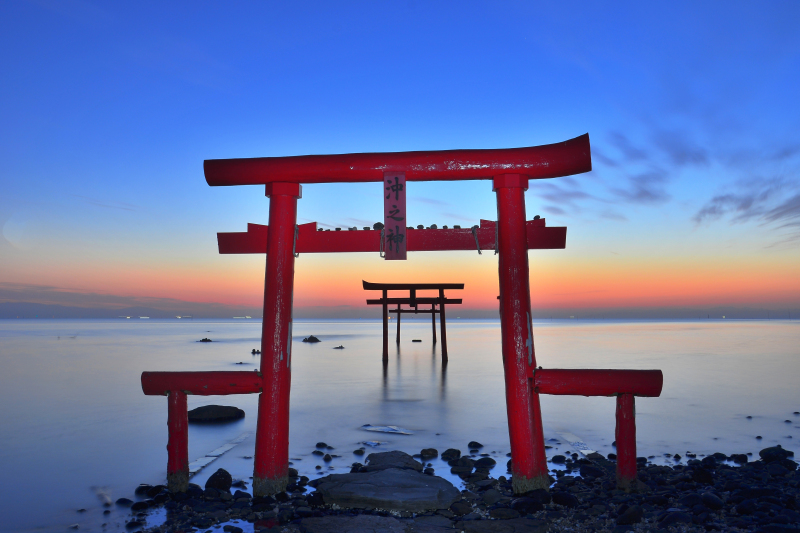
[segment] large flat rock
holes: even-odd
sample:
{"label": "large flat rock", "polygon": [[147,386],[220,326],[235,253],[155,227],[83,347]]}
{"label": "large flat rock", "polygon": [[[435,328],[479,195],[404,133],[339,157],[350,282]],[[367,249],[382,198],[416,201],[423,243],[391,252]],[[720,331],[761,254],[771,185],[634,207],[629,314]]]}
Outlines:
{"label": "large flat rock", "polygon": [[303,533],[445,533],[452,531],[452,527],[444,528],[417,523],[413,520],[402,520],[392,517],[385,517],[369,515],[361,515],[357,516],[333,516],[305,518],[301,521],[300,527]]}
{"label": "large flat rock", "polygon": [[456,529],[464,533],[545,533],[549,530],[549,525],[546,521],[542,520],[523,518],[517,518],[508,520],[487,520],[458,522]]}
{"label": "large flat rock", "polygon": [[314,481],[314,485],[323,497],[324,503],[330,505],[334,504],[344,508],[389,510],[419,512],[447,508],[460,497],[460,491],[449,482],[439,477],[422,474],[413,470],[393,468],[363,473],[333,474]]}

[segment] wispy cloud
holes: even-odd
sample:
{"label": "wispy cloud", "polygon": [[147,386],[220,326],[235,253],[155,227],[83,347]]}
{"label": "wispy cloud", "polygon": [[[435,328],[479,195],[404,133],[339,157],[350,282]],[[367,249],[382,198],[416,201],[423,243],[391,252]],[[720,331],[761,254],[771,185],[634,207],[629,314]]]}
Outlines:
{"label": "wispy cloud", "polygon": [[615,188],[611,189],[612,193],[622,200],[632,203],[641,204],[659,204],[668,201],[671,197],[667,192],[665,186],[668,180],[666,174],[659,170],[652,171],[629,177],[628,182],[629,186],[626,188]]}
{"label": "wispy cloud", "polygon": [[653,138],[653,145],[666,155],[669,161],[674,165],[679,167],[689,165],[707,165],[709,162],[709,155],[706,149],[699,145],[691,141],[686,133],[659,130],[654,133]]}
{"label": "wispy cloud", "polygon": [[777,230],[790,230],[783,237],[771,245],[800,241],[800,183],[782,178],[765,180],[755,180],[741,181],[736,184],[736,191],[712,197],[693,217],[693,221],[698,224],[706,223],[730,216],[730,223],[741,223],[753,221],[773,227]]}

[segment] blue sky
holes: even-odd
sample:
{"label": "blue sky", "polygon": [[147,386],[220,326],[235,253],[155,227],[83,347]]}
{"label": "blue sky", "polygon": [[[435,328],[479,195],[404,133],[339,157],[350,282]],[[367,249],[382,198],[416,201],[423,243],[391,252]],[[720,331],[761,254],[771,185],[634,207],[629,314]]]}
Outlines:
{"label": "blue sky", "polygon": [[[272,3],[19,1],[0,3],[3,82],[0,86],[0,262],[0,282],[7,290],[5,298],[25,300],[30,287],[136,297],[167,297],[198,301],[252,302],[263,284],[263,257],[217,257],[215,232],[244,230],[247,222],[266,223],[268,202],[259,187],[209,188],[201,173],[203,159],[353,152],[519,147],[557,142],[590,132],[595,170],[589,174],[534,183],[527,194],[528,215],[546,215],[549,224],[569,226],[567,251],[542,254],[542,274],[559,286],[586,284],[594,272],[605,271],[585,291],[600,290],[635,271],[643,287],[657,285],[668,269],[699,288],[720,276],[703,265],[724,264],[731,278],[695,306],[724,302],[785,307],[800,305],[800,224],[800,113],[796,93],[800,82],[800,5],[796,2],[646,2],[597,3],[425,2]],[[465,183],[416,183],[409,190],[409,222],[470,225],[497,216],[490,182]],[[298,219],[334,226],[368,225],[382,217],[377,185],[306,185]],[[344,282],[340,270],[372,274],[382,263],[360,257],[310,258],[297,272],[331,265],[330,283]],[[412,276],[450,259],[446,255],[390,267],[386,276]],[[760,284],[740,291],[742,282],[761,275],[784,280],[783,294]],[[657,305],[657,290],[650,299],[627,304]],[[615,305],[587,299],[584,305]]]}

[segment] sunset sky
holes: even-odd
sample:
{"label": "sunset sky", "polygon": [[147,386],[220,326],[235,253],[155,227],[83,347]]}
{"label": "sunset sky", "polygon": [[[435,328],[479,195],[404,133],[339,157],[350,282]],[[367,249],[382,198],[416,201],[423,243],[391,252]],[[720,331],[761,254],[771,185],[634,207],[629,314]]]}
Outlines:
{"label": "sunset sky", "polygon": [[[619,2],[614,4],[509,2],[118,2],[23,0],[0,3],[0,69],[0,302],[30,302],[90,307],[157,306],[172,309],[182,301],[257,310],[263,297],[264,256],[218,255],[215,232],[246,231],[247,222],[267,224],[269,202],[260,186],[209,188],[202,173],[204,159],[467,148],[503,148],[555,143],[589,132],[594,170],[587,174],[532,182],[526,197],[528,218],[541,214],[550,226],[568,226],[567,249],[529,252],[534,309],[695,308],[726,306],[786,310],[800,307],[800,2]],[[365,307],[361,281],[465,282],[464,308],[496,309],[498,259],[490,252],[411,253],[407,262],[385,262],[375,254],[301,255],[296,262],[295,308]],[[490,181],[409,184],[408,224],[473,225],[497,215]],[[306,185],[298,205],[298,223],[317,221],[323,227],[368,226],[383,218],[380,184]]]}

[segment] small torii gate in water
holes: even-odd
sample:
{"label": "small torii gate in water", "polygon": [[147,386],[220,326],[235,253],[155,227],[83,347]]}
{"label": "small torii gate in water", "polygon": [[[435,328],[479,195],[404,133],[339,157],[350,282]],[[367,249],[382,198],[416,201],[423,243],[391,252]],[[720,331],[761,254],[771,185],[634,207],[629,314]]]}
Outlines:
{"label": "small torii gate in water", "polygon": [[[405,259],[407,251],[495,249],[499,256],[499,282],[502,347],[514,493],[549,487],[539,394],[556,394],[617,397],[616,429],[618,486],[630,490],[636,481],[634,396],[660,396],[664,376],[657,370],[583,370],[537,369],[533,345],[527,249],[565,247],[566,228],[546,228],[544,220],[526,221],[524,193],[530,179],[554,178],[591,171],[590,141],[587,134],[565,142],[533,147],[511,149],[321,155],[243,159],[207,160],[204,164],[206,180],[210,186],[264,185],[270,198],[268,227],[250,224],[246,233],[218,233],[219,253],[266,253],[266,265],[260,372],[144,372],[141,377],[144,394],[168,397],[168,487],[174,491],[185,491],[189,484],[187,394],[212,395],[259,393],[252,493],[257,497],[284,491],[288,482],[292,317],[294,261],[298,253],[343,252],[384,252],[387,259]],[[497,199],[497,222],[493,228],[437,230],[408,228],[405,219],[405,185],[409,181],[491,180]],[[384,230],[322,231],[313,223],[296,226],[296,210],[303,183],[383,182]]]}

